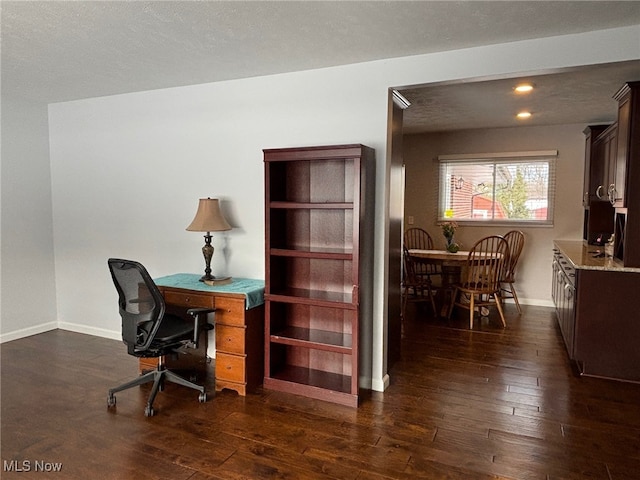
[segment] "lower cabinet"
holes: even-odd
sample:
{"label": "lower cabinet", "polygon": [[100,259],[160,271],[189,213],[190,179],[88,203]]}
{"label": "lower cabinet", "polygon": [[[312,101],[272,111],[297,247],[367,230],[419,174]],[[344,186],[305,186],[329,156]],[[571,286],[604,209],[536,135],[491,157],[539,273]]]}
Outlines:
{"label": "lower cabinet", "polygon": [[640,317],[635,299],[640,291],[640,271],[631,271],[620,269],[602,269],[576,268],[561,252],[555,249],[552,270],[552,295],[560,328],[567,350],[569,358],[573,361],[582,375],[634,382],[640,382]]}
{"label": "lower cabinet", "polygon": [[576,272],[573,266],[558,250],[554,250],[553,270],[553,280],[552,295],[555,305],[558,322],[567,351],[570,359],[574,359],[575,323],[576,287],[575,283],[576,277]]}
{"label": "lower cabinet", "polygon": [[640,272],[589,270],[580,270],[576,306],[576,331],[574,345],[574,358],[582,374],[600,377],[640,382],[640,320],[636,299],[640,290]]}

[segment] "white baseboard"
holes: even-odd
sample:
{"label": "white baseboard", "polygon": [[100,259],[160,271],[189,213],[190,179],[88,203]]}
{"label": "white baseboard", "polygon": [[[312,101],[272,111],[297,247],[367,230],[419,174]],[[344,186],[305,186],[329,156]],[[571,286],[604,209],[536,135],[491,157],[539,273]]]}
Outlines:
{"label": "white baseboard", "polygon": [[[66,322],[50,322],[50,323],[39,325],[0,335],[0,343],[3,343],[27,337],[52,330],[58,329],[105,338],[122,341],[122,333],[117,331]],[[215,358],[215,333],[209,332],[208,344],[209,344],[207,355],[212,358]]]}
{"label": "white baseboard", "polygon": [[384,392],[389,385],[390,381],[389,375],[385,374],[381,379],[372,379],[372,389],[373,391]]}
{"label": "white baseboard", "polygon": [[23,338],[42,333],[58,328],[58,322],[50,322],[44,324],[38,325],[23,329],[18,330],[0,335],[0,343],[3,343]]}
{"label": "white baseboard", "polygon": [[[527,305],[545,307],[554,307],[554,304],[552,300],[536,299],[519,298],[519,302],[523,305]],[[514,303],[512,299],[507,299],[507,303]]]}
{"label": "white baseboard", "polygon": [[38,325],[23,329],[18,330],[0,335],[0,343],[3,343],[23,338],[53,330],[59,329],[96,336],[110,339],[121,340],[122,336],[121,331],[116,331],[65,322],[50,322],[44,324]]}
{"label": "white baseboard", "polygon": [[122,335],[121,331],[114,331],[95,327],[91,327],[86,325],[76,324],[65,322],[58,322],[57,328],[64,330],[101,337],[116,340],[122,340]]}

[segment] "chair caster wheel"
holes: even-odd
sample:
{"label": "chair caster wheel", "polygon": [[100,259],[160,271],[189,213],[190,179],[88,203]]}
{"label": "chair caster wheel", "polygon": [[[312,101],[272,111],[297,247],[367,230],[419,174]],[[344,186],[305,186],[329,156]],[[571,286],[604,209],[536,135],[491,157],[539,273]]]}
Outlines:
{"label": "chair caster wheel", "polygon": [[207,397],[206,393],[203,392],[202,394],[201,392],[198,398],[198,399],[200,403],[205,403],[207,401]]}
{"label": "chair caster wheel", "polygon": [[148,407],[145,407],[144,415],[147,417],[151,417],[155,415],[154,409],[150,406],[146,406]]}
{"label": "chair caster wheel", "polygon": [[114,407],[116,404],[116,398],[113,394],[109,394],[108,397],[107,402],[107,406],[110,407]]}

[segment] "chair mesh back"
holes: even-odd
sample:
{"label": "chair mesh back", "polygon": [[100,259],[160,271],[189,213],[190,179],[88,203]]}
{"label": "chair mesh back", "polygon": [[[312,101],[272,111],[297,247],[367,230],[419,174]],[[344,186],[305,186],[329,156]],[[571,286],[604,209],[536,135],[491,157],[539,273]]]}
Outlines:
{"label": "chair mesh back", "polygon": [[146,270],[140,263],[131,260],[109,259],[108,264],[114,283],[119,295],[119,307],[122,320],[122,329],[123,341],[128,347],[129,353],[139,350],[145,350],[151,342],[164,314],[165,307],[162,295]]}

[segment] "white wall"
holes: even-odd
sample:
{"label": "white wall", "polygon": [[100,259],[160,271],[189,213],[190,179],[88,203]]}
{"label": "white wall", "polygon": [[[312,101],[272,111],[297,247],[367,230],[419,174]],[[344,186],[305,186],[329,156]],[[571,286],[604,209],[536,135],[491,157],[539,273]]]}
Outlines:
{"label": "white wall", "polygon": [[[374,285],[377,301],[373,310],[373,388],[382,389],[388,380],[384,365],[386,314],[385,262],[387,245],[385,192],[387,188],[386,159],[387,88],[481,76],[508,74],[639,58],[640,26],[367,63],[358,65],[87,100],[51,105],[49,118],[58,321],[62,327],[110,336],[119,336],[119,320],[114,310],[115,296],[107,274],[106,258],[115,254],[141,259],[156,276],[178,271],[201,271],[204,265],[199,251],[203,240],[198,234],[183,231],[193,216],[199,196],[220,196],[236,229],[229,233],[228,266],[221,262],[224,236],[215,236],[214,274],[224,269],[236,276],[261,276],[263,271],[263,198],[261,149],[287,146],[361,142],[377,150],[375,257]],[[20,187],[33,191],[27,181]],[[16,233],[15,244],[24,238]]]}
{"label": "white wall", "polygon": [[[268,77],[64,103],[50,106],[51,144],[57,280],[60,291],[59,320],[69,326],[79,325],[91,332],[119,335],[120,323],[105,262],[110,255],[137,259],[146,264],[154,277],[181,271],[199,272],[204,269],[202,234],[184,231],[194,215],[199,197],[219,197],[234,229],[227,233],[214,235],[214,274],[228,274],[238,277],[264,278],[264,218],[262,149],[288,146],[362,142],[377,149],[382,163],[387,118],[374,112],[386,109],[386,89],[380,85],[376,96],[366,88],[352,92],[342,88],[339,70]],[[350,109],[354,101],[370,112]],[[75,295],[91,300],[87,302],[72,302]],[[78,275],[88,279],[78,285]],[[314,79],[322,75],[320,84]]]}
{"label": "white wall", "polygon": [[[549,127],[526,127],[495,129],[483,129],[424,135],[407,135],[404,140],[404,157],[406,169],[405,223],[408,228],[407,216],[414,216],[414,225],[426,228],[438,244],[444,242],[440,229],[436,223],[438,204],[438,164],[435,160],[439,154],[453,154],[543,150],[557,150],[554,227],[539,227],[517,228],[525,232],[526,242],[518,267],[517,278],[517,291],[521,303],[552,306],[550,286],[551,282],[552,243],[554,239],[569,239],[580,240],[582,236],[582,194],[584,159],[584,125],[575,124]],[[468,247],[484,236],[497,233],[502,234],[512,228],[479,226],[461,226],[456,233],[456,240]]]}
{"label": "white wall", "polygon": [[1,256],[1,290],[0,341],[4,342],[56,328],[57,324],[53,246],[53,237],[47,113],[46,105],[36,104],[23,100],[3,96],[2,105],[1,229],[2,233]]}

